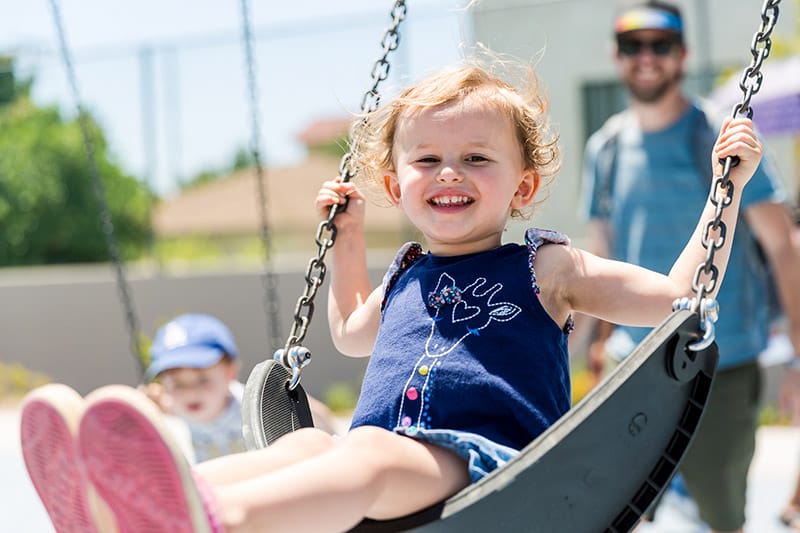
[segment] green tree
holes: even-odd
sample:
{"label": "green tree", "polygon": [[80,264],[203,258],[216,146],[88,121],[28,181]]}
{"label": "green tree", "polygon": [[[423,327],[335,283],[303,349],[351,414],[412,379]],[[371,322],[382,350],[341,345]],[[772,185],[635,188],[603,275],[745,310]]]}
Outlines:
{"label": "green tree", "polygon": [[[106,261],[109,256],[101,228],[98,204],[90,178],[88,158],[77,119],[65,119],[55,107],[41,107],[34,104],[28,96],[29,84],[15,84],[14,99],[0,106],[0,265],[18,265]],[[90,120],[97,164],[106,192],[106,198],[114,224],[116,238],[124,258],[132,258],[144,251],[151,233],[149,218],[151,195],[145,187],[111,160],[103,133],[96,123]]]}
{"label": "green tree", "polygon": [[13,67],[13,58],[0,55],[0,105],[10,102],[14,99],[15,93]]}

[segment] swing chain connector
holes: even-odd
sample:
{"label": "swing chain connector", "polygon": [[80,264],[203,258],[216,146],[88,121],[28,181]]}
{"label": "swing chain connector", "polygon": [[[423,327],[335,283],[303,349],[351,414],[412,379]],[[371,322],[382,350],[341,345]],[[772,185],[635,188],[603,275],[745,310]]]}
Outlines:
{"label": "swing chain connector", "polygon": [[274,352],[273,359],[279,362],[285,367],[290,370],[292,375],[288,385],[288,390],[294,390],[300,382],[302,368],[306,366],[311,361],[311,354],[310,350],[302,346],[294,346],[288,349],[279,349]]}
{"label": "swing chain connector", "polygon": [[[715,323],[718,319],[719,315],[719,305],[716,299],[710,298],[705,298],[701,299],[684,297],[674,300],[672,307],[673,311],[684,310],[689,310],[699,312],[701,323],[701,328],[704,332],[703,337],[697,341],[687,346],[690,351],[702,351],[709,347],[715,339]],[[698,307],[697,301],[702,302]]]}
{"label": "swing chain connector", "polygon": [[[729,177],[731,168],[738,164],[738,158],[728,157],[719,161],[723,166],[722,175],[714,178],[708,200],[715,206],[714,218],[706,223],[702,238],[702,244],[706,252],[706,260],[697,267],[692,283],[692,289],[697,293],[696,302],[705,302],[707,294],[714,292],[718,283],[719,269],[714,263],[715,253],[725,245],[727,228],[722,219],[723,210],[733,201],[734,186]],[[780,0],[764,0],[761,12],[761,26],[752,39],[750,50],[752,57],[751,63],[743,72],[739,85],[743,93],[742,101],[733,107],[731,118],[741,117],[752,118],[753,111],[749,104],[752,96],[760,90],[763,80],[761,69],[764,60],[769,56],[771,48],[771,35],[778,18]],[[702,304],[700,310],[702,316],[705,304]],[[700,282],[703,275],[707,276],[707,280]],[[716,239],[712,238],[712,232],[718,235]],[[708,335],[708,329],[704,327],[706,333],[704,340]],[[712,312],[716,316],[718,308]],[[703,344],[702,340],[695,344]],[[709,323],[704,318],[704,324]],[[704,312],[711,313],[710,309]],[[698,350],[703,348],[692,348]]]}
{"label": "swing chain connector", "polygon": [[[327,270],[325,259],[327,252],[334,244],[338,232],[334,220],[337,213],[343,211],[347,203],[332,206],[327,218],[318,225],[315,239],[318,249],[317,255],[309,261],[305,276],[306,286],[303,294],[299,297],[294,312],[293,322],[289,336],[283,348],[276,351],[274,358],[279,361],[293,373],[289,388],[294,389],[299,382],[301,370],[310,360],[310,351],[300,345],[304,339],[314,311],[314,301],[318,291],[324,281]],[[381,42],[382,54],[375,63],[371,72],[372,84],[362,98],[361,111],[364,116],[376,110],[380,102],[378,87],[389,76],[390,64],[387,58],[391,52],[397,49],[400,41],[399,26],[406,16],[406,0],[397,0],[391,12],[392,23],[385,32]],[[353,140],[349,151],[343,155],[339,165],[339,177],[342,182],[348,182],[356,175],[352,165],[352,154],[356,152],[357,140]]]}
{"label": "swing chain connector", "polygon": [[263,265],[262,284],[264,288],[262,303],[267,321],[267,329],[271,347],[278,347],[282,341],[279,311],[280,307],[278,291],[278,281],[272,265],[273,252],[272,233],[267,212],[268,200],[268,190],[261,148],[261,128],[257,76],[257,69],[255,52],[256,44],[250,19],[250,0],[240,0],[242,35],[242,43],[245,59],[245,64],[251,133],[250,150],[255,170],[256,191],[260,224],[259,232],[263,254]]}
{"label": "swing chain connector", "polygon": [[143,351],[140,335],[141,330],[130,286],[127,280],[122,254],[116,235],[111,209],[107,200],[106,187],[102,178],[98,163],[98,154],[94,140],[92,118],[83,103],[71,52],[67,42],[66,32],[58,0],[49,0],[56,30],[61,58],[65,68],[68,83],[77,111],[77,119],[87,157],[87,165],[88,175],[99,211],[98,222],[114,269],[118,295],[123,307],[129,338],[131,352],[135,359],[142,382],[146,382],[146,369],[143,357]]}

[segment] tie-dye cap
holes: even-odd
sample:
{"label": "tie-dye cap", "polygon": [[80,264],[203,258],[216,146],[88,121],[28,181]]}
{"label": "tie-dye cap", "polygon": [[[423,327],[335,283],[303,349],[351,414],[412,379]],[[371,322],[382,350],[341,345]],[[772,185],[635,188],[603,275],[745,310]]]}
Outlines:
{"label": "tie-dye cap", "polygon": [[655,1],[649,1],[629,7],[620,12],[614,23],[614,31],[616,35],[639,30],[657,30],[670,31],[682,36],[683,32],[683,25],[680,11],[678,7],[665,2]]}

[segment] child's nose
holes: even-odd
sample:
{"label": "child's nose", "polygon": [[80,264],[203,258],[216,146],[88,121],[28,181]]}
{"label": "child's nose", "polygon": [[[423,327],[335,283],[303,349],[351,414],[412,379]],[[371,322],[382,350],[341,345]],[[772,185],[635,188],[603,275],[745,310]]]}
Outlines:
{"label": "child's nose", "polygon": [[451,182],[457,182],[463,179],[462,175],[456,167],[452,165],[444,165],[441,170],[437,176],[437,180],[442,183]]}

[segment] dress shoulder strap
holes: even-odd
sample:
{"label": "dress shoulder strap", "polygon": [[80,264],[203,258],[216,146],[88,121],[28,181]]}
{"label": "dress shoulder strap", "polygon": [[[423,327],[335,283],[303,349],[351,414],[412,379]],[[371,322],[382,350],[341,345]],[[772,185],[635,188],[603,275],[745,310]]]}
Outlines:
{"label": "dress shoulder strap", "polygon": [[544,244],[560,244],[565,245],[571,243],[568,236],[558,231],[536,228],[529,228],[525,234],[525,242],[528,248],[528,259],[531,276],[532,285],[537,295],[540,291],[536,278],[535,267],[535,260],[538,248]]}
{"label": "dress shoulder strap", "polygon": [[[568,236],[558,231],[535,228],[529,228],[525,234],[525,241],[528,248],[528,262],[530,273],[532,287],[536,295],[540,295],[540,288],[538,284],[535,268],[535,261],[537,252],[539,247],[545,244],[554,244],[567,245],[571,242]],[[565,334],[569,334],[574,328],[574,321],[571,314],[563,326],[562,330]]]}
{"label": "dress shoulder strap", "polygon": [[416,242],[408,242],[399,249],[392,263],[383,277],[383,297],[381,305],[381,312],[385,306],[388,295],[402,273],[424,255],[423,249],[421,244]]}
{"label": "dress shoulder strap", "polygon": [[531,251],[535,254],[537,248],[543,244],[569,244],[570,240],[567,235],[555,230],[536,228],[530,228],[526,230],[525,237],[525,241]]}

